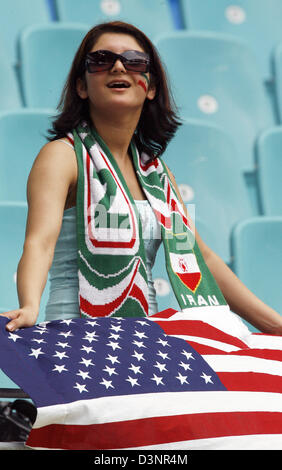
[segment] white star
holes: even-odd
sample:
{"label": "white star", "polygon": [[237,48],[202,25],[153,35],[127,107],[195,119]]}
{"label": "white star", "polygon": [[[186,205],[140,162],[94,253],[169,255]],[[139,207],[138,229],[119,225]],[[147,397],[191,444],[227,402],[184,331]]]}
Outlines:
{"label": "white star", "polygon": [[169,358],[167,353],[164,353],[160,351],[158,351],[157,355],[161,356],[163,360],[164,359],[171,359]]}
{"label": "white star", "polygon": [[130,377],[129,375],[128,378],[125,380],[128,381],[131,383],[132,387],[136,385],[140,386],[139,382],[138,384],[138,379]]}
{"label": "white star", "polygon": [[167,342],[169,341],[162,340],[160,337],[157,342],[156,340],[156,343],[161,343],[163,347],[167,346],[171,347],[171,345]]}
{"label": "white star", "polygon": [[148,326],[150,326],[152,325],[148,325],[150,324],[145,321],[137,320],[136,323],[138,323],[142,326],[146,326],[144,325]]}
{"label": "white star", "polygon": [[180,373],[179,371],[178,376],[175,377],[181,382],[182,385],[184,383],[189,384],[189,382],[187,380],[187,376],[182,376]]}
{"label": "white star", "polygon": [[64,342],[66,343],[59,342],[55,344],[57,345],[55,346],[59,346],[63,348],[70,347],[68,348],[72,347],[68,345],[68,343]]}
{"label": "white star", "polygon": [[59,357],[61,359],[70,357],[66,355],[66,352],[62,352],[56,351],[56,354],[53,355],[53,357]]}
{"label": "white star", "polygon": [[135,331],[135,334],[134,332],[133,336],[137,336],[139,339],[148,338],[144,332]]}
{"label": "white star", "polygon": [[103,378],[102,382],[98,382],[102,385],[104,385],[107,389],[110,388],[114,388],[112,384],[112,381],[107,381],[107,380]]}
{"label": "white star", "polygon": [[112,364],[116,363],[120,363],[120,361],[118,361],[118,356],[111,356],[109,353],[107,358],[106,356],[106,360],[110,360],[112,363]]}
{"label": "white star", "polygon": [[67,371],[69,370],[65,368],[65,365],[61,365],[61,366],[55,364],[55,368],[51,370],[56,371],[58,371],[60,373],[63,371]]}
{"label": "white star", "polygon": [[111,329],[117,332],[120,331],[124,331],[121,327],[120,325],[115,326],[117,325],[111,325],[110,329]]}
{"label": "white star", "polygon": [[94,364],[93,364],[91,359],[89,360],[88,360],[84,358],[80,358],[83,360],[79,362],[87,367],[91,366],[89,365],[94,366]]}
{"label": "white star", "polygon": [[92,352],[94,353],[95,351],[92,347],[88,347],[86,346],[84,344],[80,350],[85,351],[88,355],[91,351]]}
{"label": "white star", "polygon": [[32,339],[31,341],[36,342],[39,344],[41,343],[45,343],[47,342],[43,339],[34,339],[36,338]]}
{"label": "white star", "polygon": [[186,352],[188,351],[183,350],[181,354],[185,355],[188,360],[190,359],[190,358],[195,360],[195,358],[194,358],[192,353]]}
{"label": "white star", "polygon": [[39,358],[37,357],[41,354],[45,354],[45,353],[41,351],[41,348],[35,349],[31,348],[32,353],[29,354],[29,356],[33,356],[37,358]]}
{"label": "white star", "polygon": [[69,332],[61,332],[57,334],[60,335],[61,335],[65,337],[73,336],[74,335],[70,332],[72,331],[67,331]]}
{"label": "white star", "polygon": [[134,357],[139,361],[142,360],[146,361],[145,360],[143,356],[143,353],[139,353],[135,351],[134,350],[134,354],[131,356]]}
{"label": "white star", "polygon": [[131,370],[136,374],[138,373],[143,374],[140,370],[140,366],[136,366],[132,364],[130,365],[132,366],[127,369]]}
{"label": "white star", "polygon": [[88,392],[87,388],[86,390],[86,385],[84,384],[82,385],[78,383],[76,383],[76,385],[72,388],[74,388],[78,389],[81,394],[83,391]]}
{"label": "white star", "polygon": [[184,364],[182,360],[180,364],[179,365],[179,366],[184,368],[184,370],[192,370],[190,366],[190,364],[185,363]]}
{"label": "white star", "polygon": [[82,339],[89,341],[91,344],[92,342],[93,341],[99,341],[95,338],[99,336],[97,335],[95,330],[94,332],[93,332],[86,332],[86,336]]}
{"label": "white star", "polygon": [[107,372],[110,376],[114,374],[118,375],[116,371],[115,372],[115,368],[111,368],[107,365],[103,371]]}
{"label": "white star", "polygon": [[161,384],[164,385],[162,381],[163,378],[161,377],[159,377],[154,374],[154,377],[150,379],[154,381],[155,381],[157,385]]}
{"label": "white star", "polygon": [[157,367],[160,371],[161,372],[165,370],[166,371],[167,371],[166,366],[166,364],[162,364],[158,362],[155,363],[157,364],[153,366],[156,367]]}
{"label": "white star", "polygon": [[65,319],[63,320],[59,323],[63,323],[68,325],[74,322],[73,321],[72,319]]}
{"label": "white star", "polygon": [[10,333],[8,337],[8,339],[12,339],[15,343],[16,341],[16,340],[21,338],[22,337],[14,333]]}
{"label": "white star", "polygon": [[147,346],[145,346],[143,342],[135,340],[131,343],[133,344],[140,348],[143,347],[143,348],[147,348]]}
{"label": "white star", "polygon": [[41,329],[34,330],[34,333],[44,334],[45,333],[49,333],[47,329],[45,328],[39,328]]}
{"label": "white star", "polygon": [[86,378],[91,379],[90,375],[89,377],[89,372],[85,372],[80,370],[79,371],[76,375],[81,376],[83,379],[84,381]]}
{"label": "white star", "polygon": [[206,384],[208,383],[212,383],[213,385],[213,381],[211,380],[211,376],[206,375],[204,372],[203,372],[201,376],[200,377],[204,379]]}
{"label": "white star", "polygon": [[87,320],[89,321],[85,322],[91,326],[99,326],[99,325],[96,320]]}
{"label": "white star", "polygon": [[112,347],[113,350],[117,349],[121,349],[121,348],[118,343],[111,341],[106,345]]}
{"label": "white star", "polygon": [[120,337],[120,335],[118,334],[111,333],[109,337],[109,339],[113,339],[117,341]]}

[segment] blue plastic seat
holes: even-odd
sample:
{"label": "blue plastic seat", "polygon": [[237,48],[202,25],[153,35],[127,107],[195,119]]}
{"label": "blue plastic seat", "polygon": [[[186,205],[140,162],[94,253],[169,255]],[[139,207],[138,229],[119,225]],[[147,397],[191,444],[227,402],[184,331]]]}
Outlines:
{"label": "blue plastic seat", "polygon": [[53,110],[41,109],[27,109],[23,108],[16,111],[8,111],[0,113],[0,201],[26,201],[26,187],[27,179],[33,163],[40,149],[47,141],[46,137],[48,128],[52,126],[50,119]]}
{"label": "blue plastic seat", "polygon": [[221,34],[204,32],[194,33],[183,31],[177,31],[157,38],[156,44],[167,69],[172,91],[181,116],[185,118],[194,118],[219,125],[225,129],[234,139],[238,148],[237,165],[243,171],[254,171],[254,141],[258,133],[275,123],[275,117],[262,82],[255,58],[245,42],[235,38]]}
{"label": "blue plastic seat", "polygon": [[232,245],[233,263],[234,271],[244,284],[262,300],[273,308],[282,315],[282,252],[281,248],[282,234],[282,217],[276,216],[262,216],[253,218],[240,222],[234,229],[232,235]]}
{"label": "blue plastic seat", "polygon": [[[27,214],[27,205],[24,203],[18,203],[8,202],[6,203],[0,202],[0,257],[1,261],[0,278],[0,314],[12,310],[17,309],[19,305],[18,300],[16,284],[16,275],[17,267],[21,257],[24,239]],[[49,282],[48,280],[42,298],[38,322],[44,321],[44,312],[49,290]],[[17,388],[18,386],[11,381],[1,370],[0,372],[0,388]]]}
{"label": "blue plastic seat", "polygon": [[276,215],[282,215],[282,156],[281,152],[282,146],[282,126],[277,126],[267,130],[260,135],[257,141],[257,163],[258,181],[261,207],[262,213],[269,216]]}
{"label": "blue plastic seat", "polygon": [[273,49],[277,43],[282,40],[282,30],[281,26],[282,18],[282,4],[281,0],[206,0],[202,1],[196,0],[180,0],[181,6],[186,27],[190,30],[207,30],[231,34],[245,40],[253,50],[259,65],[262,75],[266,80],[272,77],[272,69],[271,58]]}
{"label": "blue plastic seat", "polygon": [[[174,175],[184,202],[191,216],[196,222],[196,228],[203,239],[225,262],[230,263],[230,251],[229,240],[230,232],[236,222],[242,219],[254,215],[254,211],[243,176],[237,166],[238,152],[237,148],[230,136],[220,127],[197,120],[187,120],[178,130],[175,136],[168,146],[164,156],[164,160]],[[198,228],[197,221],[200,220]]]}
{"label": "blue plastic seat", "polygon": [[275,99],[276,106],[278,117],[278,123],[282,124],[282,42],[280,42],[275,48],[273,54],[273,63],[274,77]]}
{"label": "blue plastic seat", "polygon": [[12,65],[5,52],[4,49],[0,48],[0,74],[1,78],[0,97],[0,111],[16,108],[22,107],[22,102],[20,90],[18,81],[14,66]]}
{"label": "blue plastic seat", "polygon": [[16,64],[18,61],[17,43],[19,35],[24,28],[35,23],[47,23],[51,21],[48,3],[46,0],[29,0],[25,1],[19,0],[10,0],[1,2],[0,28],[1,34],[1,47],[7,54],[12,65]]}
{"label": "blue plastic seat", "polygon": [[139,28],[152,39],[158,34],[162,32],[170,31],[174,29],[174,22],[169,0],[100,0],[80,0],[79,2],[75,0],[56,0],[59,21],[77,21],[88,24],[91,27],[100,22],[118,20],[132,23]]}
{"label": "blue plastic seat", "polygon": [[29,107],[41,107],[56,108],[57,106],[75,54],[83,38],[88,30],[87,26],[79,24],[69,24],[53,23],[48,25],[36,25],[26,28],[21,35],[19,41],[19,48],[21,60],[21,66],[20,73],[22,84],[25,105]]}

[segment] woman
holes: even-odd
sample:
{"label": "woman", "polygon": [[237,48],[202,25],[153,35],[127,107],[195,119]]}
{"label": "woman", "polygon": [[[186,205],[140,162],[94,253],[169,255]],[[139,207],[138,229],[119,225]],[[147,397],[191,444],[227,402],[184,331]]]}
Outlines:
{"label": "woman", "polygon": [[[202,293],[203,307],[206,303],[205,292],[215,306],[230,308],[263,332],[280,335],[282,331],[282,320],[280,315],[253,295],[213,251],[207,247],[196,232],[196,242],[194,246],[193,228],[171,172],[159,158],[180,124],[173,109],[164,72],[154,46],[144,34],[131,25],[114,22],[95,26],[85,37],[75,57],[61,100],[62,111],[53,124],[52,140],[43,147],[35,161],[28,180],[28,200],[29,208],[25,243],[17,274],[18,292],[20,308],[3,314],[12,320],[6,324],[9,331],[33,325],[37,319],[41,297],[49,270],[51,274],[51,292],[45,315],[48,320],[78,316],[81,312],[90,315],[148,315],[157,311],[151,273],[155,254],[161,241],[165,244],[166,262],[171,281],[181,309],[186,308],[195,301],[193,296],[197,291]],[[111,216],[116,217],[117,225],[108,222]],[[148,228],[150,233],[148,240],[144,233]],[[148,217],[142,222],[143,215]]]}

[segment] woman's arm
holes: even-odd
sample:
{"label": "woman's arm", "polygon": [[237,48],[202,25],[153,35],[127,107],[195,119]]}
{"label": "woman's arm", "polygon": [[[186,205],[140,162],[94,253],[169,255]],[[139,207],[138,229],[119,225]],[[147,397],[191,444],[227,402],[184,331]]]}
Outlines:
{"label": "woman's arm", "polygon": [[47,144],[42,148],[35,161],[30,173],[27,186],[28,212],[25,241],[21,258],[18,265],[17,276],[17,285],[19,304],[19,308],[2,314],[12,320],[5,327],[10,331],[35,324],[39,311],[41,297],[47,280],[48,272],[52,263],[55,245],[60,231],[63,213],[68,193],[76,178],[76,162],[73,150],[68,146],[56,141]]}
{"label": "woman's arm", "polygon": [[[194,227],[195,233],[196,241],[208,267],[218,284],[231,310],[239,315],[262,332],[275,335],[282,335],[282,316],[263,302],[243,284],[233,272],[216,253],[211,250],[203,241]],[[194,225],[187,211],[187,209],[182,199],[174,177],[170,170],[167,168],[168,172],[179,198],[183,205],[186,214],[191,224]]]}

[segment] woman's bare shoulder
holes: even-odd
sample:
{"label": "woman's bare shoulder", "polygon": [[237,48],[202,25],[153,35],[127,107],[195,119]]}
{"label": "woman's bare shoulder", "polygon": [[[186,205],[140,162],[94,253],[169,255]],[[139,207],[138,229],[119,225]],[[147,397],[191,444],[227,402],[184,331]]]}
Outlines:
{"label": "woman's bare shoulder", "polygon": [[69,140],[65,139],[58,139],[58,140],[47,142],[40,150],[34,161],[34,163],[31,172],[37,172],[37,170],[54,171],[58,173],[65,172],[66,177],[70,178],[74,180],[77,178],[77,166],[76,157],[74,149],[71,145],[68,145]]}

